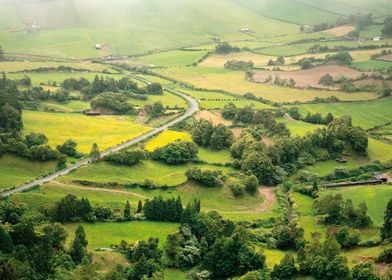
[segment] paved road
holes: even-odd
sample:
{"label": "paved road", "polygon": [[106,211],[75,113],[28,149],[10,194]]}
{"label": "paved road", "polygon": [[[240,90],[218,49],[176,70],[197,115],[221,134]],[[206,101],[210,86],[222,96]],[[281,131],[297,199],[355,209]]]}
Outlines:
{"label": "paved road", "polygon": [[[171,126],[180,122],[194,114],[199,109],[198,102],[192,98],[188,96],[178,92],[172,90],[166,89],[172,93],[178,95],[187,100],[190,106],[188,110],[184,114],[179,117],[160,127],[154,129],[133,139],[116,146],[107,149],[101,152],[101,156],[105,156],[112,153],[128,147],[132,146],[149,138],[167,129]],[[65,175],[72,171],[77,169],[83,166],[90,164],[91,160],[90,158],[86,158],[66,168],[53,173],[49,175],[17,187],[14,189],[3,192],[0,195],[4,197],[5,196],[9,196],[15,193],[23,191],[28,189],[35,185],[41,185],[47,182],[51,181],[60,176]]]}

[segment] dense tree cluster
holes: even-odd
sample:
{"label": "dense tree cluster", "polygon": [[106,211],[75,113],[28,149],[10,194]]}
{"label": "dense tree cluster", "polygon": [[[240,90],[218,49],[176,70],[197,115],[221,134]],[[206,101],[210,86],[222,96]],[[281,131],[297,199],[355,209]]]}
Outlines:
{"label": "dense tree cluster", "polygon": [[303,119],[303,121],[314,124],[322,124],[327,125],[333,121],[334,119],[333,115],[330,113],[329,113],[324,117],[319,113],[312,114],[308,113]]}
{"label": "dense tree cluster", "polygon": [[341,52],[334,54],[330,54],[325,57],[325,61],[328,63],[333,62],[331,63],[336,63],[341,64],[348,65],[352,64],[353,59],[350,54],[349,52]]}
{"label": "dense tree cluster", "polygon": [[271,59],[268,61],[268,65],[271,66],[283,65],[285,64],[285,60],[284,57],[280,56],[278,57],[277,57],[276,61],[275,61]]}
{"label": "dense tree cluster", "polygon": [[319,83],[320,84],[326,86],[333,86],[334,82],[334,81],[333,77],[329,74],[328,73],[324,75],[320,78]]}
{"label": "dense tree cluster", "polygon": [[186,175],[188,179],[199,183],[205,186],[211,187],[215,186],[219,186],[223,185],[225,178],[220,170],[203,170],[199,168],[195,167],[186,171]]}
{"label": "dense tree cluster", "polygon": [[332,121],[327,128],[318,130],[303,137],[285,138],[281,138],[277,140],[274,146],[266,147],[261,140],[260,134],[255,130],[248,129],[244,130],[240,138],[231,146],[231,155],[235,159],[234,165],[243,171],[255,175],[261,184],[270,185],[274,185],[283,181],[287,176],[306,164],[312,164],[318,160],[341,154],[343,152],[352,152],[360,154],[366,154],[367,146],[367,135],[361,128],[353,127],[350,118],[344,117]]}
{"label": "dense tree cluster", "polygon": [[229,128],[222,124],[217,124],[219,125],[214,126],[212,122],[207,120],[203,119],[196,123],[192,131],[192,137],[193,141],[199,145],[204,147],[208,147],[215,150],[220,150],[224,148],[229,148],[233,142],[234,137],[232,132]]}
{"label": "dense tree cluster", "polygon": [[163,88],[161,84],[159,83],[153,82],[155,83],[150,83],[147,85],[147,89],[146,90],[148,94],[152,94],[159,95],[163,94]]}
{"label": "dense tree cluster", "polygon": [[137,149],[133,150],[123,150],[103,157],[104,160],[107,161],[119,164],[126,165],[134,165],[138,163],[139,161],[147,158],[147,156],[146,152],[140,149]]}
{"label": "dense tree cluster", "polygon": [[6,60],[5,59],[4,52],[1,46],[0,47],[0,61]]}
{"label": "dense tree cluster", "polygon": [[[72,277],[75,266],[81,263],[82,261],[89,262],[86,249],[87,243],[82,226],[78,227],[75,234],[75,238],[69,250],[65,248],[64,244],[68,236],[67,232],[62,225],[58,223],[54,223],[41,226],[40,231],[36,230],[35,225],[31,220],[24,216],[20,207],[11,202],[5,201],[0,201],[0,279],[31,279],[35,280],[44,279],[66,279],[63,277]],[[5,225],[2,224],[9,223]]]}
{"label": "dense tree cluster", "polygon": [[90,87],[91,84],[90,81],[83,77],[78,79],[74,78],[70,78],[66,79],[61,83],[61,87],[66,90],[81,90],[85,88]]}
{"label": "dense tree cluster", "polygon": [[22,111],[21,113],[22,106],[19,101],[20,93],[15,82],[11,80],[7,79],[6,75],[3,72],[3,76],[0,80],[0,133],[11,133],[20,131],[23,127],[22,118]]}
{"label": "dense tree cluster", "polygon": [[175,141],[163,147],[158,148],[151,153],[151,158],[155,160],[160,160],[165,162],[169,164],[179,164],[195,160],[197,159],[198,148],[194,143],[190,142],[179,141]]}
{"label": "dense tree cluster", "polygon": [[91,101],[91,105],[92,109],[99,109],[111,111],[115,113],[122,114],[127,114],[134,113],[133,106],[127,102],[127,97],[124,95],[120,93],[107,92],[103,92],[94,97]]}
{"label": "dense tree cluster", "polygon": [[285,136],[289,136],[290,132],[284,123],[278,123],[275,119],[276,113],[271,111],[263,110],[255,110],[250,106],[246,106],[242,108],[238,108],[231,102],[224,106],[222,113],[222,117],[226,119],[232,120],[236,123],[248,124],[252,124],[256,126],[258,131],[262,134],[274,135]]}
{"label": "dense tree cluster", "polygon": [[248,71],[252,71],[254,66],[254,63],[251,61],[232,60],[229,60],[224,64],[224,68],[238,71],[238,70],[247,72]]}
{"label": "dense tree cluster", "polygon": [[381,238],[384,240],[392,240],[392,198],[388,203],[385,212],[384,217],[384,221],[383,225],[381,229]]}
{"label": "dense tree cluster", "polygon": [[157,101],[152,104],[149,104],[145,106],[145,109],[148,114],[152,117],[154,118],[159,117],[165,114],[165,109],[161,101]]}
{"label": "dense tree cluster", "polygon": [[[390,37],[392,37],[392,17],[390,16],[386,18],[384,22],[384,26],[382,30],[382,34],[385,36]],[[1,54],[0,57],[1,59]]]}
{"label": "dense tree cluster", "polygon": [[151,200],[146,200],[143,207],[144,214],[147,220],[152,220],[157,221],[180,222],[182,217],[183,212],[183,208],[182,203],[180,197],[167,199],[163,199],[160,195],[159,197],[155,197]]}
{"label": "dense tree cluster", "polygon": [[315,204],[316,213],[320,215],[325,215],[323,219],[325,223],[330,224],[341,224],[353,227],[360,228],[364,228],[370,226],[372,223],[371,218],[367,214],[367,208],[366,203],[360,203],[357,208],[355,208],[352,201],[348,199],[345,202],[341,194],[337,194],[335,195],[329,194],[318,199]]}
{"label": "dense tree cluster", "polygon": [[222,42],[224,43],[220,43],[216,46],[215,51],[218,54],[224,54],[222,55],[228,54],[234,52],[239,52],[240,50],[241,49],[235,46],[231,46],[229,43],[225,42]]}

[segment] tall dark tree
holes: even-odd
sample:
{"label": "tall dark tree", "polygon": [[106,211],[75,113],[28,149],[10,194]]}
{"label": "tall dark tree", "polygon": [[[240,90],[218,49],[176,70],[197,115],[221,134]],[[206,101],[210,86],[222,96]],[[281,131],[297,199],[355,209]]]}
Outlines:
{"label": "tall dark tree", "polygon": [[392,198],[388,203],[385,212],[384,217],[384,221],[383,225],[381,229],[381,237],[383,240],[388,239],[392,239]]}
{"label": "tall dark tree", "polygon": [[141,200],[139,200],[138,203],[137,209],[136,213],[141,213],[143,209],[143,205]]}
{"label": "tall dark tree", "polygon": [[98,146],[95,142],[92,146],[90,153],[90,157],[92,162],[97,162],[100,158],[100,151]]}
{"label": "tall dark tree", "polygon": [[391,17],[387,17],[384,22],[384,26],[382,30],[383,35],[388,37],[392,37],[392,17],[390,16]]}
{"label": "tall dark tree", "polygon": [[286,254],[282,260],[278,265],[275,265],[271,274],[271,278],[275,280],[284,280],[295,279],[297,272],[294,259],[292,255],[288,254]]}
{"label": "tall dark tree", "polygon": [[11,106],[7,104],[0,108],[0,132],[15,132],[20,131],[23,127],[22,119],[22,115],[20,111]]}
{"label": "tall dark tree", "polygon": [[127,200],[125,204],[123,215],[124,219],[128,220],[131,219],[131,207],[129,201]]}
{"label": "tall dark tree", "polygon": [[75,237],[73,242],[69,253],[72,259],[75,264],[80,264],[85,257],[87,257],[87,249],[86,249],[88,242],[86,239],[86,235],[84,231],[84,229],[80,224],[76,229],[75,233]]}

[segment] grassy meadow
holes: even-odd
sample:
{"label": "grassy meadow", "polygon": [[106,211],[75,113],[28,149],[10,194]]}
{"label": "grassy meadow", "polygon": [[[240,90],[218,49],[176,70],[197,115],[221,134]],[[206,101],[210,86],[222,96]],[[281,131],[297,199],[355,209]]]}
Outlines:
{"label": "grassy meadow", "polygon": [[[93,117],[77,114],[50,113],[35,111],[23,111],[24,126],[23,133],[25,136],[31,132],[38,132],[43,133],[48,137],[50,145],[54,147],[59,144],[63,143],[68,139],[72,139],[78,144],[77,151],[84,153],[89,153],[92,144],[96,142],[101,150],[113,146],[142,134],[142,125],[134,122],[134,117],[118,116],[103,116]],[[149,127],[143,126],[143,132],[149,131]]]}

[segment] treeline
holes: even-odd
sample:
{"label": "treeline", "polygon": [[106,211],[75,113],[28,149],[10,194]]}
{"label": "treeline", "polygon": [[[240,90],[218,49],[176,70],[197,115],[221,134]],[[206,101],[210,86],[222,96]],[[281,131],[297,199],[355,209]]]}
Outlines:
{"label": "treeline", "polygon": [[[325,30],[344,25],[353,24],[356,26],[356,30],[361,30],[367,26],[368,26],[374,23],[373,22],[372,14],[356,14],[346,17],[342,17],[337,19],[336,21],[324,22],[317,24],[313,25],[311,28],[313,32],[316,32]],[[301,31],[305,31],[305,27],[301,25],[300,29]]]}
{"label": "treeline", "polygon": [[222,117],[226,119],[231,120],[237,124],[251,124],[256,126],[258,132],[264,134],[283,136],[290,136],[290,132],[284,123],[278,123],[275,119],[275,117],[283,117],[282,112],[280,111],[276,112],[264,110],[258,110],[254,109],[250,106],[246,106],[242,108],[237,108],[234,103],[230,102],[225,105],[222,111]]}
{"label": "treeline", "polygon": [[240,48],[236,46],[232,46],[228,43],[227,42],[223,42],[218,44],[215,49],[215,53],[219,54],[223,54],[223,55],[235,52],[240,52]]}
{"label": "treeline", "polygon": [[151,200],[146,200],[144,204],[143,209],[144,215],[146,219],[156,221],[179,222],[181,221],[182,215],[184,210],[182,204],[181,197],[165,199],[161,196],[158,197],[155,197]]}
{"label": "treeline", "polygon": [[247,72],[248,71],[252,71],[254,67],[254,63],[251,61],[230,60],[229,60],[224,64],[224,68],[232,70],[238,71],[238,70]]}
{"label": "treeline", "polygon": [[300,120],[306,122],[314,124],[322,124],[327,125],[333,121],[334,117],[332,113],[329,113],[324,117],[319,113],[312,114],[308,112],[305,116],[305,117],[300,114],[298,107],[290,107],[287,112],[290,116],[291,117],[296,120]]}
{"label": "treeline", "polygon": [[190,142],[179,141],[175,141],[163,147],[158,148],[151,153],[151,158],[154,160],[158,160],[163,161],[168,164],[178,164],[187,162],[197,160],[197,156],[198,150],[197,146],[194,143]]}
{"label": "treeline", "polygon": [[359,127],[353,127],[351,118],[347,117],[343,117],[332,121],[326,128],[318,130],[303,137],[287,138],[282,138],[277,140],[274,146],[267,147],[263,144],[257,131],[250,129],[245,130],[237,141],[235,141],[231,148],[231,154],[234,159],[233,165],[244,172],[248,172],[256,176],[261,183],[267,185],[276,185],[286,179],[288,175],[293,173],[299,168],[309,164],[313,164],[318,160],[324,160],[331,157],[335,158],[344,153],[354,153],[362,155],[367,154],[368,139],[365,131]]}

